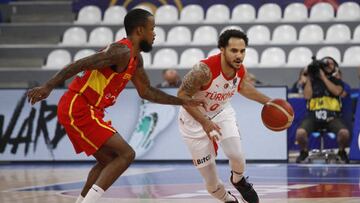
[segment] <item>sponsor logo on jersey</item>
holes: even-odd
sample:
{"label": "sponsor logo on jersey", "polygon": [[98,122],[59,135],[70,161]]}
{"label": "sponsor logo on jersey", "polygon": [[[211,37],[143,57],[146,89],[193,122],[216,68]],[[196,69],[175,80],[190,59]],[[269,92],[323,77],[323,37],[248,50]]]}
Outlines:
{"label": "sponsor logo on jersey", "polygon": [[130,75],[132,74],[125,73],[123,77],[124,80],[130,80],[132,76]]}
{"label": "sponsor logo on jersey", "polygon": [[193,160],[194,165],[197,166],[205,163],[211,160],[211,154],[208,155],[200,159]]}

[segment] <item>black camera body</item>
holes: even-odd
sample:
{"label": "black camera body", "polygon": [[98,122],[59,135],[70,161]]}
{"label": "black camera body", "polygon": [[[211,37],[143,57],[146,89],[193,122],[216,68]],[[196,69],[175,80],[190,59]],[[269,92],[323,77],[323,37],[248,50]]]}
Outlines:
{"label": "black camera body", "polygon": [[322,69],[325,73],[326,75],[327,71],[326,73],[325,69],[327,65],[323,60],[318,60],[314,57],[312,57],[312,62],[308,65],[307,70],[308,75],[313,79],[319,78],[320,76],[320,69]]}

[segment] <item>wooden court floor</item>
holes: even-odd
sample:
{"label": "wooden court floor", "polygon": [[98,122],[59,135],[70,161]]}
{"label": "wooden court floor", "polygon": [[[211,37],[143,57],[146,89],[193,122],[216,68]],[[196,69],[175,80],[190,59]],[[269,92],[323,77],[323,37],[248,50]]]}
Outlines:
{"label": "wooden court floor", "polygon": [[[262,203],[306,203],[310,202],[321,203],[360,203],[360,165],[312,165],[306,164],[302,165],[288,164],[248,164],[246,173],[259,195]],[[105,193],[104,198],[99,202],[110,203],[168,203],[208,203],[218,202],[210,197],[206,191],[201,178],[196,169],[190,164],[148,164],[138,163],[132,165],[114,185]],[[0,203],[43,203],[47,202],[56,203],[74,203],[91,166],[89,163],[81,164],[67,163],[69,164],[0,164]],[[219,175],[230,191],[237,193],[228,183],[229,169],[227,164],[218,164]]]}

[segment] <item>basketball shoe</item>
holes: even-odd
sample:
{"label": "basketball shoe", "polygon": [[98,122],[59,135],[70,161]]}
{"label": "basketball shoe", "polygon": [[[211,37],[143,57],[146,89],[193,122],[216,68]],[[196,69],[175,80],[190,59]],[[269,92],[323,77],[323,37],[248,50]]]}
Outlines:
{"label": "basketball shoe", "polygon": [[162,105],[150,102],[146,100],[142,100],[141,102],[138,121],[135,130],[130,137],[129,143],[136,153],[137,158],[141,157],[149,151],[153,144],[155,139],[161,131],[162,131],[170,124],[173,119],[175,115],[175,107],[168,105]]}
{"label": "basketball shoe", "polygon": [[238,199],[232,194],[231,195],[230,191],[228,191],[228,194],[235,198],[235,201],[227,201],[224,203],[239,203]]}
{"label": "basketball shoe", "polygon": [[235,183],[231,180],[233,180],[233,173],[231,170],[231,174],[230,181],[237,190],[239,191],[243,198],[246,202],[251,203],[259,203],[259,199],[257,194],[252,185],[252,184],[247,182],[247,178],[243,177],[238,183]]}

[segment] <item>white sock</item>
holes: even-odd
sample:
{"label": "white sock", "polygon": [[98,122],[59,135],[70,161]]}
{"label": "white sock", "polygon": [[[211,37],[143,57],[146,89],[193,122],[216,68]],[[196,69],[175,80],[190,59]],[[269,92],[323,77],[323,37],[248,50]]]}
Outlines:
{"label": "white sock", "polygon": [[233,176],[232,179],[233,183],[238,183],[243,177],[243,173],[238,173],[234,171],[231,172],[233,172]]}
{"label": "white sock", "polygon": [[75,203],[82,203],[82,202],[84,199],[84,197],[80,194],[77,199]]}
{"label": "white sock", "polygon": [[94,184],[88,192],[84,199],[82,203],[97,203],[100,198],[104,193],[104,190],[98,186]]}

